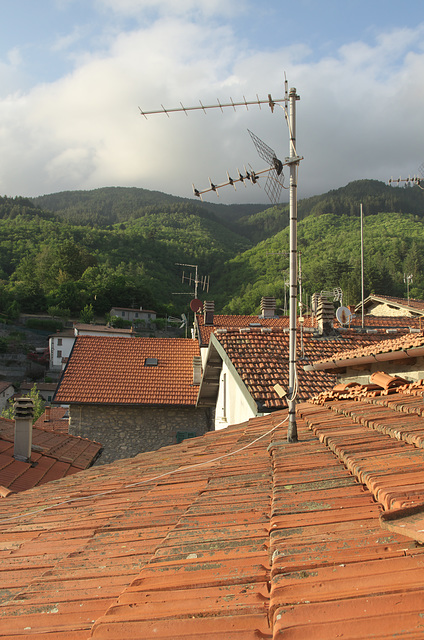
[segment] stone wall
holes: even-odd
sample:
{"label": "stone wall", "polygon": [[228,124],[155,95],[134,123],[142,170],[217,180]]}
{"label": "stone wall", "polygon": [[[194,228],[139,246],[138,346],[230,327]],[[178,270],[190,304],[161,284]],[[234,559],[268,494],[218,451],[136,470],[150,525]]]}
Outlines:
{"label": "stone wall", "polygon": [[103,452],[96,464],[105,464],[115,460],[134,456],[140,453],[153,450],[176,443],[178,435],[190,433],[199,436],[212,429],[210,412],[206,409],[200,409],[193,407],[174,407],[160,408],[128,407],[116,405],[70,405],[69,434],[91,439],[103,444]]}

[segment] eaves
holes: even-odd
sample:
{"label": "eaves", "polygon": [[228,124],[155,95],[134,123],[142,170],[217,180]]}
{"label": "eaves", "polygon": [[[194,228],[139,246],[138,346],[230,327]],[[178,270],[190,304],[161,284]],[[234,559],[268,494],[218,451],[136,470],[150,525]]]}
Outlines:
{"label": "eaves", "polygon": [[318,362],[307,365],[303,368],[306,372],[313,371],[321,371],[325,370],[330,371],[336,371],[347,367],[368,365],[377,362],[386,362],[402,360],[424,356],[424,347],[418,347],[416,348],[364,355],[365,356],[355,357],[337,360],[331,360],[323,362]]}
{"label": "eaves", "polygon": [[[213,333],[210,338],[204,371],[198,395],[196,406],[215,406],[217,401],[219,390],[219,381],[223,363],[226,365],[238,389],[254,415],[263,415],[258,409],[258,405],[251,395],[233,363],[219,341]],[[219,361],[221,366],[216,366]]]}

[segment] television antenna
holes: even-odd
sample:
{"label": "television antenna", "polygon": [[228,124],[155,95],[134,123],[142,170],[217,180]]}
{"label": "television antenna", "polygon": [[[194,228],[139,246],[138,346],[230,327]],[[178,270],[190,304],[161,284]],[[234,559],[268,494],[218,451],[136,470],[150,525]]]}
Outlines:
{"label": "television antenna", "polygon": [[191,295],[194,299],[198,299],[198,290],[199,284],[203,291],[209,291],[210,276],[198,276],[198,265],[195,265],[183,263],[174,263],[179,266],[189,267],[195,269],[194,276],[191,272],[187,275],[183,270],[182,275],[182,282],[188,282],[189,286],[194,286],[194,294],[191,292],[174,293],[173,295]]}
{"label": "television antenna", "polygon": [[409,306],[410,296],[410,286],[413,282],[413,274],[411,273],[408,274],[404,273],[404,282],[407,286],[407,301]]}
{"label": "television antenna", "polygon": [[162,110],[147,111],[139,110],[146,119],[148,115],[164,113],[169,117],[169,113],[184,112],[187,116],[189,111],[212,109],[230,107],[244,106],[255,105],[268,104],[273,114],[276,106],[283,108],[289,132],[289,155],[283,162],[279,160],[274,151],[249,131],[258,153],[268,164],[268,168],[258,171],[246,172],[244,176],[238,171],[238,178],[234,179],[227,173],[227,181],[217,185],[209,179],[210,184],[208,188],[198,190],[193,186],[194,194],[200,198],[205,193],[213,191],[218,194],[218,190],[226,186],[236,187],[234,183],[248,181],[255,185],[262,174],[269,173],[268,180],[267,194],[273,204],[277,204],[283,185],[283,167],[288,166],[290,171],[289,194],[290,240],[290,286],[289,309],[289,360],[288,429],[287,438],[288,442],[298,442],[296,419],[296,399],[298,384],[296,366],[297,289],[297,176],[299,163],[304,158],[297,154],[296,145],[296,101],[300,99],[295,88],[288,89],[287,79],[285,79],[285,93],[284,98],[274,100],[270,93],[267,100],[260,100],[258,96],[256,101],[233,102],[230,97],[230,103],[222,104],[218,101],[216,105],[204,105],[200,101],[200,106],[186,107],[181,103],[181,107],[166,110],[162,104]]}
{"label": "television antenna", "polygon": [[424,190],[424,186],[420,186],[422,181],[424,184],[424,162],[419,166],[418,170],[420,174],[419,176],[414,174],[414,176],[408,176],[408,178],[404,178],[400,177],[395,179],[396,178],[391,177],[388,182],[389,185],[394,184],[392,183],[398,184],[402,182],[409,184],[413,184],[417,185],[420,189]]}

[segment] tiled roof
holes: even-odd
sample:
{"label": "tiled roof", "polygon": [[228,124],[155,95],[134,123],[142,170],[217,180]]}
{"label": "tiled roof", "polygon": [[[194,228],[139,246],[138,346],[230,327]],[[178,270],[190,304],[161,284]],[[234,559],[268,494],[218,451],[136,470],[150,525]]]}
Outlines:
{"label": "tiled roof", "polygon": [[[0,637],[78,639],[120,640],[127,638],[174,640],[275,639],[306,640],[422,638],[423,548],[397,530],[404,524],[408,534],[416,532],[404,508],[414,506],[416,523],[424,501],[422,405],[417,414],[417,396],[398,389],[393,395],[357,400],[334,400],[322,406],[308,402],[297,406],[299,443],[286,444],[285,412],[276,413],[156,451],[87,471],[0,502],[0,599]],[[403,423],[401,435],[395,428]]]}
{"label": "tiled roof", "polygon": [[[276,316],[272,318],[263,318],[257,315],[221,315],[217,314],[213,316],[213,325],[204,325],[204,316],[201,314],[197,314],[196,317],[197,326],[199,331],[199,341],[202,346],[208,346],[211,333],[219,329],[230,329],[246,327],[253,325],[259,325],[262,327],[285,328],[289,327],[289,316]],[[305,326],[313,326],[314,319],[307,317],[305,319]]]}
{"label": "tiled roof", "polygon": [[53,480],[56,480],[88,468],[98,457],[102,448],[100,444],[83,438],[52,432],[33,426],[31,462],[18,461],[14,457],[14,421],[0,418],[0,485],[15,492],[24,491]]}
{"label": "tiled roof", "polygon": [[354,349],[340,350],[334,352],[330,357],[314,359],[313,367],[316,371],[321,370],[335,370],[343,366],[364,363],[371,358],[371,361],[397,359],[411,357],[415,357],[418,355],[424,355],[424,332],[402,335],[395,338],[378,341],[368,345],[364,344]]}
{"label": "tiled roof", "polygon": [[[79,336],[76,340],[74,347],[54,398],[54,402],[63,404],[76,403],[149,405],[178,405],[195,406],[199,386],[193,386],[193,357],[200,355],[198,343],[194,340],[175,338],[143,338],[99,337]],[[157,358],[157,366],[145,366],[146,358]]]}
{"label": "tiled roof", "polygon": [[[279,384],[287,389],[289,376],[289,334],[279,329],[265,330],[253,328],[249,330],[228,330],[224,333],[216,333],[215,337],[222,346],[255,401],[267,409],[282,408],[286,406],[285,400],[280,398],[274,389],[274,385]],[[299,363],[304,365],[325,355],[328,357],[343,346],[350,347],[359,343],[365,346],[374,344],[382,339],[382,334],[358,334],[353,331],[347,331],[339,336],[334,336],[324,339],[305,333],[303,337],[303,355],[300,338],[298,335],[297,348]],[[299,365],[298,370],[299,400],[305,400],[325,389],[331,389],[337,381],[335,375],[319,372],[307,373]]]}
{"label": "tiled roof", "polygon": [[[213,318],[213,325],[204,325],[204,315],[200,314],[196,314],[196,321],[199,333],[199,342],[201,346],[208,346],[210,335],[218,329],[230,329],[246,327],[253,325],[259,325],[264,327],[281,328],[279,329],[289,328],[289,316],[282,316],[270,318],[265,318],[255,315],[222,315],[216,314]],[[396,329],[405,331],[412,327],[419,327],[419,318],[403,317],[373,316],[367,315],[365,319],[365,329],[378,329],[385,330]],[[317,322],[316,318],[309,316],[304,316],[304,329],[317,328]],[[349,327],[360,328],[362,324],[362,317],[359,312],[350,322]],[[340,327],[338,321],[334,317],[334,327]],[[299,319],[297,317],[297,326],[300,327]]]}
{"label": "tiled roof", "polygon": [[34,424],[34,426],[50,431],[67,434],[69,430],[69,415],[68,417],[69,410],[67,407],[57,406],[59,407],[49,406],[42,415]]}
{"label": "tiled roof", "polygon": [[114,334],[133,335],[133,328],[117,328],[109,326],[104,325],[100,325],[79,323],[74,323],[74,336],[75,334],[79,335],[79,333],[94,333],[96,332],[108,334]]}
{"label": "tiled roof", "polygon": [[[381,302],[393,306],[406,309],[410,309],[424,314],[424,300],[415,299],[411,298],[407,299],[390,296],[382,295],[371,295],[364,301],[364,305],[368,304],[372,304],[374,302]],[[356,306],[356,310],[360,308],[362,303]]]}
{"label": "tiled roof", "polygon": [[[369,314],[364,316],[364,322],[365,330],[373,329],[392,330],[398,329],[399,330],[408,330],[410,327],[415,328],[420,328],[420,317],[400,316],[378,316]],[[353,328],[360,328],[362,325],[362,318],[361,311],[357,311],[356,315],[349,321],[349,326]],[[335,320],[334,325],[335,327],[340,326],[338,322]]]}
{"label": "tiled roof", "polygon": [[0,393],[2,393],[6,391],[11,386],[13,390],[13,383],[5,381],[0,381]]}

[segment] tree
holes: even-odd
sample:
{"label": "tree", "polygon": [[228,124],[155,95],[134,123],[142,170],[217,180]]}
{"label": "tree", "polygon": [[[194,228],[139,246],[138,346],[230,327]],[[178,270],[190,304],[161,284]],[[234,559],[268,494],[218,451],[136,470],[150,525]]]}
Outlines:
{"label": "tree", "polygon": [[[37,421],[40,416],[44,413],[45,407],[45,403],[40,394],[35,383],[31,389],[30,393],[22,397],[28,397],[32,399],[34,405],[33,424]],[[14,402],[10,398],[7,405],[3,410],[1,416],[10,419],[14,419]]]}
{"label": "tree", "polygon": [[94,313],[93,306],[90,302],[90,304],[85,306],[81,311],[80,316],[80,321],[85,324],[90,324],[94,319]]}

